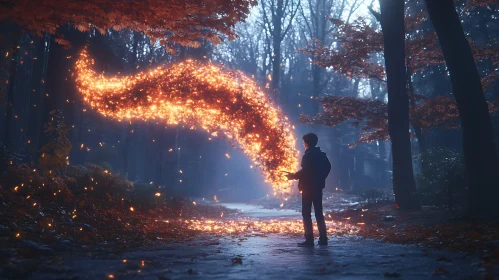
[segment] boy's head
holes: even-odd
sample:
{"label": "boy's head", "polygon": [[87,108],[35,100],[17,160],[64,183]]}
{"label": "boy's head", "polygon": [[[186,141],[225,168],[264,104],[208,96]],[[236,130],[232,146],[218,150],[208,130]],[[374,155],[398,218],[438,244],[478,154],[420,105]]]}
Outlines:
{"label": "boy's head", "polygon": [[305,149],[312,148],[316,146],[318,142],[318,137],[316,134],[312,133],[308,133],[308,134],[303,135],[303,137],[302,137]]}

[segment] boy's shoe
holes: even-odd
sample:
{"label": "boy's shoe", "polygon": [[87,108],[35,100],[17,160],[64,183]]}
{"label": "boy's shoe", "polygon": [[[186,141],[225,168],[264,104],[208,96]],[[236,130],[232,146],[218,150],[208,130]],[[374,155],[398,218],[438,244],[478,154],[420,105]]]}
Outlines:
{"label": "boy's shoe", "polygon": [[314,247],[314,241],[312,240],[306,240],[306,241],[299,243],[298,244],[299,247]]}
{"label": "boy's shoe", "polygon": [[328,240],[327,239],[325,240],[319,240],[318,243],[319,246],[327,246],[328,244]]}

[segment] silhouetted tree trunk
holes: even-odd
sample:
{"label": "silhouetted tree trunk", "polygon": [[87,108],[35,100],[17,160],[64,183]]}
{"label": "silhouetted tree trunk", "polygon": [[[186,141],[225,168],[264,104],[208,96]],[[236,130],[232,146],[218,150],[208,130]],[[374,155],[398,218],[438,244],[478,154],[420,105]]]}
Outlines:
{"label": "silhouetted tree trunk", "polygon": [[30,109],[29,117],[28,134],[31,141],[33,147],[38,147],[40,132],[41,120],[40,120],[43,96],[45,87],[45,80],[47,68],[48,61],[46,44],[47,42],[45,35],[43,38],[38,38],[36,41],[36,51],[35,55],[36,59],[33,66],[32,84],[34,90],[32,94],[31,101],[32,99],[31,105],[34,107]]}
{"label": "silhouetted tree trunk", "polygon": [[[136,180],[137,169],[136,163],[134,160],[132,169],[129,168],[132,155],[131,154],[131,146],[134,136],[134,131],[138,128],[136,124],[133,124],[129,122],[129,123],[125,125],[125,136],[124,145],[122,150],[123,166],[123,173],[126,174],[128,179],[132,181]],[[133,56],[131,61],[131,65],[136,69],[139,64],[138,55],[139,57],[139,47],[140,33],[136,32],[133,32],[133,37],[132,52]],[[133,158],[136,160],[136,157]]]}
{"label": "silhouetted tree trunk", "polygon": [[[281,68],[281,43],[290,29],[293,20],[298,10],[299,2],[296,6],[294,1],[274,0],[270,1],[266,0],[261,1],[264,25],[267,33],[271,36],[272,53],[269,51],[272,67],[272,72],[270,86],[272,93],[276,98],[277,102],[279,100],[280,88]],[[268,12],[270,12],[270,16],[266,16]]]}
{"label": "silhouetted tree trunk", "polygon": [[404,1],[380,0],[381,19],[381,23],[384,41],[384,51],[387,81],[388,101],[388,126],[392,145],[393,165],[393,183],[395,198],[401,209],[419,209],[419,203],[416,198],[416,188],[413,171],[411,151],[411,145],[409,135],[409,101],[407,93],[406,84],[405,45],[404,10]]}
{"label": "silhouetted tree trunk", "polygon": [[5,129],[4,136],[4,143],[7,147],[11,146],[12,142],[11,136],[12,124],[12,118],[14,106],[14,93],[17,74],[18,54],[17,47],[13,46],[11,49],[11,55],[8,57],[11,57],[9,72],[8,87],[6,105]]}
{"label": "silhouetted tree trunk", "polygon": [[76,56],[86,41],[87,35],[68,26],[66,26],[60,29],[60,33],[64,35],[64,38],[71,43],[71,47],[65,47],[55,42],[55,36],[51,36],[48,52],[48,62],[46,88],[44,95],[42,114],[42,120],[40,130],[40,140],[38,144],[39,151],[46,144],[48,140],[45,136],[43,125],[49,120],[50,112],[54,110],[59,110],[63,112],[63,107],[68,95],[68,91],[74,90],[74,84],[71,79],[69,70],[73,68],[74,59],[68,59]]}
{"label": "silhouetted tree trunk", "polygon": [[452,0],[426,0],[427,8],[439,40],[450,75],[453,91],[457,104],[461,122],[463,138],[463,149],[470,189],[469,198],[471,214],[490,214],[497,213],[497,203],[499,203],[499,164],[493,138],[493,132],[491,120],[480,80],[480,76],[475,63],[469,43],[466,38],[456,9]]}
{"label": "silhouetted tree trunk", "polygon": [[156,174],[156,184],[159,185],[163,185],[163,176],[164,156],[166,145],[165,128],[162,126],[158,126],[157,129],[157,141],[159,141],[159,143],[157,143],[157,151]]}

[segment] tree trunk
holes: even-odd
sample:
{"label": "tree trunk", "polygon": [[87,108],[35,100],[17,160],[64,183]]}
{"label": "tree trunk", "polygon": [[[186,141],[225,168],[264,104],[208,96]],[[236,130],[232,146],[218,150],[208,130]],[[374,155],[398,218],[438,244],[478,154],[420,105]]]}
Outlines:
{"label": "tree trunk", "polygon": [[272,17],[273,24],[272,45],[273,49],[272,64],[272,74],[271,87],[272,93],[275,97],[276,102],[279,103],[280,85],[281,63],[281,39],[282,29],[283,5],[283,0],[277,0],[277,7],[276,14]]}
{"label": "tree trunk", "polygon": [[471,214],[489,214],[498,213],[496,208],[499,201],[499,190],[498,186],[499,176],[499,164],[493,138],[493,132],[491,120],[480,80],[480,76],[475,63],[469,43],[466,38],[456,9],[452,0],[426,0],[427,9],[436,31],[450,75],[453,91],[457,104],[461,122],[463,138],[463,149],[470,190],[469,197]]}
{"label": "tree trunk", "polygon": [[45,80],[48,60],[46,43],[48,43],[45,36],[36,40],[36,53],[35,55],[36,59],[33,65],[33,71],[32,80],[33,90],[31,101],[32,99],[31,105],[32,107],[29,114],[28,135],[29,139],[31,139],[32,147],[34,147],[32,153],[38,147],[40,127],[41,125],[41,110],[43,97],[45,86]]}
{"label": "tree trunk", "polygon": [[318,114],[320,110],[320,106],[318,98],[320,96],[321,90],[321,73],[322,68],[318,65],[312,64],[312,79],[313,85],[312,83],[313,91],[314,102],[313,105],[313,114],[311,115],[315,115]]}
{"label": "tree trunk", "polygon": [[9,77],[8,84],[9,84],[7,93],[6,110],[5,125],[4,140],[4,144],[8,147],[10,147],[12,143],[11,135],[12,125],[12,118],[14,106],[14,94],[17,72],[18,56],[17,41],[16,44],[11,50],[11,56],[12,58],[10,62],[9,73]]}
{"label": "tree trunk", "polygon": [[165,134],[165,130],[163,126],[158,126],[157,129],[157,140],[155,140],[160,142],[156,144],[158,148],[157,151],[158,155],[157,159],[156,170],[156,184],[159,185],[163,185],[163,168],[164,164],[163,163],[164,159],[165,145],[166,139]]}
{"label": "tree trunk", "polygon": [[68,96],[68,92],[74,89],[74,84],[68,76],[68,71],[74,67],[74,59],[68,59],[68,57],[75,57],[79,52],[86,41],[87,35],[68,26],[65,26],[59,30],[71,44],[70,48],[66,48],[55,42],[55,36],[51,36],[50,45],[48,52],[48,61],[46,91],[44,95],[42,114],[42,120],[40,130],[40,140],[38,144],[39,151],[49,140],[45,136],[43,125],[49,120],[51,111],[56,110],[63,112],[65,102]]}
{"label": "tree trunk", "polygon": [[384,51],[387,81],[388,101],[388,126],[392,145],[393,165],[393,184],[396,203],[403,209],[410,210],[420,208],[419,203],[416,198],[416,188],[413,171],[411,151],[411,145],[409,135],[409,101],[407,93],[406,84],[405,45],[404,10],[404,1],[380,0],[381,20],[384,42]]}
{"label": "tree trunk", "polygon": [[365,183],[365,177],[364,179],[365,173],[365,151],[361,144],[356,147],[354,152],[355,162],[354,168],[355,172],[355,175],[354,188],[357,189],[368,187],[373,187],[371,186],[366,186]]}
{"label": "tree trunk", "polygon": [[129,169],[129,157],[130,137],[130,128],[129,124],[125,124],[124,131],[125,129],[125,137],[122,150],[123,168],[123,174],[127,177],[125,178],[129,179],[128,175]]}
{"label": "tree trunk", "polygon": [[388,179],[386,175],[387,175],[387,170],[386,151],[385,142],[378,142],[379,164],[377,164],[379,172],[379,179],[383,184],[388,181],[386,180]]}
{"label": "tree trunk", "polygon": [[[126,174],[128,179],[132,181],[136,181],[137,169],[136,171],[137,166],[135,161],[137,156],[134,157],[133,162],[133,166],[130,171],[130,162],[132,157],[131,153],[135,153],[136,152],[131,150],[131,145],[133,141],[138,139],[134,134],[138,127],[135,123],[133,125],[130,120],[129,123],[125,124],[125,135],[124,144],[122,152],[123,164],[123,170],[124,174]],[[137,32],[133,32],[132,55],[131,64],[135,70],[139,64],[139,58],[138,60],[139,52],[139,42],[142,36]]]}

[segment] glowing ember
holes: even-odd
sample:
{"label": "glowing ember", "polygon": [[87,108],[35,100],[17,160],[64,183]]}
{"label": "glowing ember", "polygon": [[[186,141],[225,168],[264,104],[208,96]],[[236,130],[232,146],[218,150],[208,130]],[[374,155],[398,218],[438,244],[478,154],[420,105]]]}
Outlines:
{"label": "glowing ember", "polygon": [[[184,223],[186,223],[189,229],[201,231],[208,233],[224,235],[255,234],[276,234],[299,235],[303,235],[303,222],[300,220],[257,220],[246,218],[242,218],[235,220],[185,220]],[[351,224],[334,221],[326,221],[326,225],[328,229],[328,234],[333,235],[355,234],[359,231],[360,227]],[[316,228],[315,223],[313,228]]]}
{"label": "glowing ember", "polygon": [[252,80],[241,73],[226,70],[211,64],[204,65],[190,60],[167,67],[162,66],[130,76],[110,78],[97,74],[91,67],[94,63],[84,49],[76,64],[76,81],[78,89],[83,95],[85,102],[104,116],[119,120],[129,119],[148,120],[161,120],[170,125],[184,124],[202,128],[213,136],[221,135],[238,144],[239,148],[260,168],[267,181],[271,183],[276,191],[289,194],[291,183],[286,179],[284,171],[295,172],[298,165],[298,152],[295,146],[294,128],[280,110],[274,107],[270,99]]}

